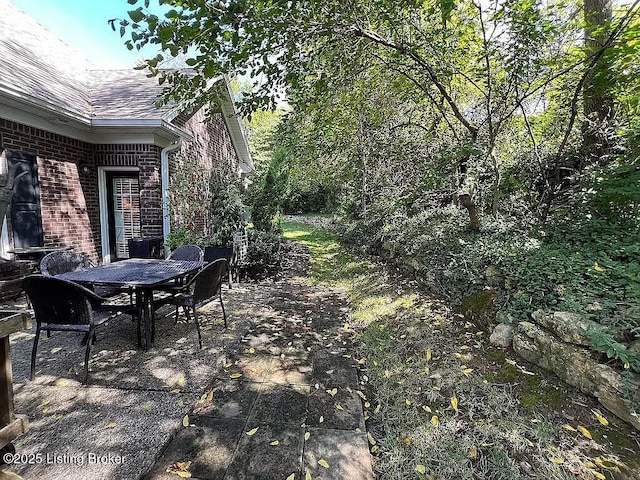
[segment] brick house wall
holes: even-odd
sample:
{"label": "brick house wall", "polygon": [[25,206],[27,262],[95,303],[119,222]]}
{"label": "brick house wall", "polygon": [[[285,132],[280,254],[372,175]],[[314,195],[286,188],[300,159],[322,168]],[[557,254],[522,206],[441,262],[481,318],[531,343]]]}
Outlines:
{"label": "brick house wall", "polygon": [[[0,118],[0,151],[7,149],[30,153],[37,157],[43,232],[45,243],[60,244],[73,246],[76,251],[87,253],[96,261],[99,255],[99,218],[92,218],[87,207],[88,203],[97,198],[97,181],[88,176],[79,174],[77,166],[81,161],[89,156],[91,144]],[[8,216],[9,230],[11,231],[9,214]]]}
{"label": "brick house wall", "polygon": [[[102,166],[124,167],[137,166],[140,171],[142,234],[146,236],[162,236],[162,216],[160,170],[160,147],[147,144],[119,145],[95,145],[0,118],[0,151],[7,149],[30,153],[37,157],[43,232],[45,244],[56,244],[73,246],[75,251],[86,253],[95,262],[101,262],[101,238],[97,167]],[[89,168],[85,173],[77,167],[81,163]]]}

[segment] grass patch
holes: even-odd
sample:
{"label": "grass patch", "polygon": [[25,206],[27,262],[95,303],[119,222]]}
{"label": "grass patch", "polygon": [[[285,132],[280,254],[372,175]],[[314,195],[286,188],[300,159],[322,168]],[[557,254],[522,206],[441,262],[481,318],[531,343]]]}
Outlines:
{"label": "grass patch", "polygon": [[[592,412],[597,403],[520,360],[513,352],[495,348],[487,340],[488,333],[455,313],[447,302],[420,291],[416,283],[388,267],[352,254],[342,247],[334,235],[304,224],[286,221],[283,225],[285,238],[301,242],[309,247],[312,255],[310,280],[313,284],[342,288],[349,297],[352,324],[355,328],[359,347],[358,357],[366,360],[362,377],[366,382],[367,399],[364,405],[368,431],[377,441],[371,448],[376,460],[375,468],[381,479],[435,478],[440,479],[589,479],[626,480],[638,478],[638,437],[624,424],[605,412],[610,424],[606,427],[600,424]],[[595,440],[589,440],[577,430],[578,425],[587,428]],[[634,441],[614,442],[614,433]]]}

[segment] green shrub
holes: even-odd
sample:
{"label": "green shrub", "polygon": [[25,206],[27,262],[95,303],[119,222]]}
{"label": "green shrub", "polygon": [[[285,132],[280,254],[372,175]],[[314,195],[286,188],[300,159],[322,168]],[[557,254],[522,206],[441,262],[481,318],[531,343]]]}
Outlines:
{"label": "green shrub", "polygon": [[279,269],[281,260],[282,242],[282,238],[279,234],[253,229],[249,229],[249,239],[246,263],[244,269],[248,276],[253,277],[260,277],[273,272]]}
{"label": "green shrub", "polygon": [[599,322],[608,328],[599,331],[593,341],[594,349],[626,368],[636,369],[640,363],[638,355],[627,351],[619,342],[628,343],[640,336],[640,228],[637,223],[627,223],[628,210],[617,207],[617,211],[624,212],[619,223],[602,220],[599,216],[577,211],[542,228],[503,218],[483,217],[480,232],[470,232],[467,213],[455,206],[426,209],[411,217],[381,204],[371,209],[365,219],[347,224],[342,238],[366,253],[377,255],[408,268],[422,284],[460,308],[463,300],[488,286],[496,292],[495,309],[501,312],[501,320],[514,322],[528,320],[534,310],[570,311]]}

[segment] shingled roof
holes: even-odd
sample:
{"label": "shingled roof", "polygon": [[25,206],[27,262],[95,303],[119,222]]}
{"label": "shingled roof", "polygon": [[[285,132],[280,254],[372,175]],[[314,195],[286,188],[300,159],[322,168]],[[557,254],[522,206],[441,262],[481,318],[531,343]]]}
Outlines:
{"label": "shingled roof", "polygon": [[[162,90],[156,78],[148,77],[144,71],[134,69],[120,70],[99,70],[89,61],[8,0],[0,0],[0,114],[22,120],[23,113],[29,116],[32,125],[53,129],[61,133],[90,141],[107,141],[104,135],[113,134],[120,128],[128,133],[150,132],[164,147],[179,138],[190,138],[187,133],[170,123],[179,110],[174,103],[157,108],[156,102]],[[244,132],[233,102],[228,80],[222,76],[219,80],[227,88],[222,88],[221,109],[235,148],[244,169],[253,170],[253,164]]]}
{"label": "shingled roof", "polygon": [[161,118],[169,107],[158,110],[154,104],[161,90],[156,79],[147,77],[145,73],[136,69],[120,70],[99,70],[69,46],[7,0],[0,0],[0,62],[7,75],[0,75],[0,91],[33,101],[42,106],[71,115],[88,122],[93,118],[116,119],[142,119]]}
{"label": "shingled roof", "polygon": [[156,78],[150,78],[141,70],[130,69],[126,70],[95,70],[89,71],[89,93],[91,116],[97,119],[111,119],[126,118],[147,119],[163,117],[167,113],[173,109],[169,106],[156,107],[155,103],[161,93],[162,89]]}
{"label": "shingled roof", "polygon": [[68,114],[77,116],[82,119],[89,120],[90,104],[88,85],[88,71],[91,66],[89,61],[81,57],[70,47],[7,0],[0,0],[0,67],[4,73],[0,77],[0,91],[45,106],[49,105]]}

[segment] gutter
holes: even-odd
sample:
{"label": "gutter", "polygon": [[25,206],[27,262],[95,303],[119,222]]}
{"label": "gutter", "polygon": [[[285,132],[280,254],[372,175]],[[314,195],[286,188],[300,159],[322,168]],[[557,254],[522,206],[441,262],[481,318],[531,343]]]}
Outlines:
{"label": "gutter", "polygon": [[[182,137],[179,137],[177,141],[161,150],[161,196],[162,200],[163,228],[163,237],[165,241],[170,232],[169,203],[168,199],[169,177],[169,164],[168,155],[182,146]],[[165,257],[167,250],[165,247]]]}

